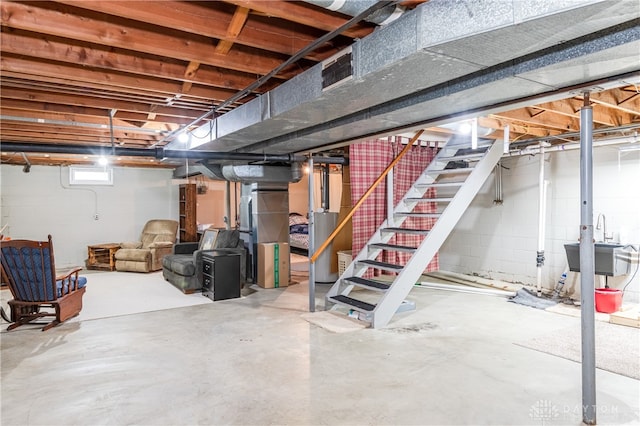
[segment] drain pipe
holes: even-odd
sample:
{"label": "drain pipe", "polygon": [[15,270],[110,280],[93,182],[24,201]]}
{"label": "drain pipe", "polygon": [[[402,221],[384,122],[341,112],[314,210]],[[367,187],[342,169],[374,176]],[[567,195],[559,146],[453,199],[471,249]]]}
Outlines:
{"label": "drain pipe", "polygon": [[497,205],[503,205],[503,191],[502,166],[502,162],[503,161],[499,160],[497,165],[496,165],[494,170],[495,180],[495,197],[493,203]]}
{"label": "drain pipe", "polygon": [[542,291],[542,269],[545,259],[544,255],[545,239],[546,217],[546,190],[548,182],[544,179],[545,148],[544,144],[540,144],[539,153],[540,153],[539,174],[539,192],[538,215],[538,246],[536,258],[537,274],[537,279],[536,283],[537,295],[541,297]]}
{"label": "drain pipe", "polygon": [[[322,7],[329,10],[339,12],[351,16],[356,16],[376,4],[378,0],[361,0],[357,1],[337,0],[305,0],[305,2],[311,4]],[[396,20],[405,12],[406,8],[400,5],[391,5],[376,11],[363,20],[380,25],[386,25]]]}
{"label": "drain pipe", "polygon": [[[640,142],[640,138],[637,133],[631,136],[613,137],[600,139],[592,143],[592,147],[598,147],[631,144],[635,144]],[[573,150],[582,148],[579,142],[569,142],[567,143],[554,145],[545,147],[545,153]],[[520,149],[511,151],[503,155],[503,158],[530,155],[536,155],[538,152],[538,145],[534,147],[527,147]]]}
{"label": "drain pipe", "polygon": [[590,102],[589,91],[584,91],[584,104],[580,111],[580,187],[581,197],[580,256],[581,320],[582,390],[582,400],[583,422],[588,425],[596,425],[596,399],[595,366],[595,292],[594,284],[595,270],[595,259],[593,237],[593,142],[592,138],[593,122],[593,112]]}

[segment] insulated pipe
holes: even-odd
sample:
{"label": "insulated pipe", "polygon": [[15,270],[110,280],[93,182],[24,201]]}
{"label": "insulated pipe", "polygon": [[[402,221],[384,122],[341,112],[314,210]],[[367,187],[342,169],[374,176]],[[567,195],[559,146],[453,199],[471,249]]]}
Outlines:
{"label": "insulated pipe", "polygon": [[581,313],[582,397],[583,422],[588,425],[596,425],[596,395],[595,372],[595,290],[594,286],[595,266],[595,261],[593,237],[593,143],[592,139],[593,113],[589,98],[589,92],[584,92],[584,104],[580,112],[580,181],[581,203],[580,254]]}
{"label": "insulated pipe", "polygon": [[[329,10],[339,12],[351,16],[355,16],[361,13],[376,4],[378,0],[305,0],[305,2],[311,4],[322,7]],[[398,5],[391,5],[376,11],[363,19],[366,21],[380,25],[385,25],[397,19],[403,14],[406,9],[402,6]]]}

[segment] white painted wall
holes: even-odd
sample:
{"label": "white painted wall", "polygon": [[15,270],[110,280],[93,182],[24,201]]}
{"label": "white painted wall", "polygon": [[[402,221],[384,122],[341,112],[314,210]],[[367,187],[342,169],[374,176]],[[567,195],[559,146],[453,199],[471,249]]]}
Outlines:
{"label": "white painted wall", "polygon": [[[538,221],[538,190],[539,156],[523,156],[504,159],[502,164],[510,170],[503,170],[504,204],[494,205],[494,177],[488,180],[440,251],[440,269],[489,277],[496,279],[532,285],[536,284],[536,260]],[[620,153],[617,147],[596,147],[594,151],[594,228],[599,213],[606,214],[608,233],[613,232],[616,241],[640,246],[640,151]],[[545,264],[543,268],[543,286],[552,289],[567,266],[564,244],[578,241],[580,220],[579,150],[546,153],[545,172],[548,181],[545,250]],[[640,271],[625,292],[625,301],[637,302],[640,288]],[[567,289],[579,298],[579,273],[568,273]],[[611,288],[621,288],[630,280],[629,276],[608,278]],[[596,240],[602,240],[602,230],[594,230]],[[639,264],[632,263],[631,274]],[[598,276],[596,287],[603,286]]]}
{"label": "white painted wall", "polygon": [[[3,234],[16,239],[46,240],[48,234],[52,235],[55,249],[56,267],[83,266],[87,255],[87,246],[92,244],[138,240],[144,224],[151,219],[178,219],[178,186],[181,181],[171,179],[172,169],[114,168],[114,186],[69,186],[69,167],[32,166],[30,173],[24,173],[21,166],[2,165],[0,169],[1,183],[1,226],[8,225]],[[98,220],[93,219],[98,213]]]}

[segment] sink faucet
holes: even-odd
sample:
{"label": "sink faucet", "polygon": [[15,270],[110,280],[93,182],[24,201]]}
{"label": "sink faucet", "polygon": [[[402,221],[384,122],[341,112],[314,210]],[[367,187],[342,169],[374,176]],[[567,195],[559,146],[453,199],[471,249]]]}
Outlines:
{"label": "sink faucet", "polygon": [[605,243],[609,240],[613,240],[613,235],[609,236],[607,233],[606,218],[604,214],[600,213],[597,220],[596,229],[602,229],[603,231],[603,240]]}

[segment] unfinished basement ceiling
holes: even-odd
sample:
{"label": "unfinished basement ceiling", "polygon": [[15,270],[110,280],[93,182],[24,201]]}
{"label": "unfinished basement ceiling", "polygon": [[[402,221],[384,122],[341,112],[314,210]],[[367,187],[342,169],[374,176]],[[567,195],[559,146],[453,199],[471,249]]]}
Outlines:
{"label": "unfinished basement ceiling", "polygon": [[[244,124],[234,119],[236,130],[197,149],[277,153],[297,152],[403,129],[431,126],[433,134],[451,131],[435,126],[474,108],[483,113],[478,123],[500,138],[505,124],[510,126],[511,141],[577,132],[581,93],[563,91],[596,81],[599,87],[591,95],[596,128],[640,126],[638,22],[638,1],[569,3],[566,11],[555,2],[454,2],[433,0],[399,2],[406,10],[400,19],[384,26],[362,21],[281,70],[267,82],[219,111],[218,120],[249,117]],[[152,5],[145,1],[105,1],[5,2],[0,5],[2,16],[0,138],[3,143],[70,145],[95,148],[97,154],[113,146],[136,149],[177,146],[175,131],[183,126],[196,133],[199,126],[194,120],[229,99],[288,60],[294,54],[348,21],[352,16],[300,1],[159,1]],[[315,86],[324,61],[352,46],[354,79],[326,92]],[[46,153],[26,153],[31,164],[78,164],[95,162],[95,156]],[[158,160],[152,148],[148,157],[114,157],[114,165],[172,168],[185,163],[181,159]],[[24,164],[22,153],[3,150],[2,164]],[[250,111],[257,105],[261,123],[269,107],[268,121],[252,129]],[[470,29],[467,34],[448,34],[457,27]],[[517,22],[499,22],[509,15],[523,18]],[[420,27],[429,24],[431,30],[421,32]],[[277,104],[284,96],[287,104]]]}

